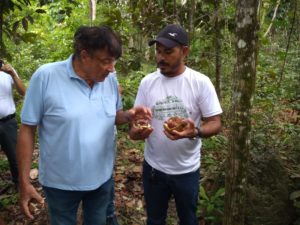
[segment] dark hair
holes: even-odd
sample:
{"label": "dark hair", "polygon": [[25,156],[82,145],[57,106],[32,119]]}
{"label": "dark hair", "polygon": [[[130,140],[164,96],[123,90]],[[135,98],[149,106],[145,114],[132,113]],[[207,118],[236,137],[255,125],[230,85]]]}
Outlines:
{"label": "dark hair", "polygon": [[82,26],[78,28],[79,29],[75,32],[74,39],[74,54],[78,56],[82,50],[86,50],[88,53],[93,54],[95,51],[104,49],[108,51],[109,54],[117,59],[122,56],[122,44],[120,39],[117,35],[110,27],[106,26],[94,26],[90,27],[86,26]]}

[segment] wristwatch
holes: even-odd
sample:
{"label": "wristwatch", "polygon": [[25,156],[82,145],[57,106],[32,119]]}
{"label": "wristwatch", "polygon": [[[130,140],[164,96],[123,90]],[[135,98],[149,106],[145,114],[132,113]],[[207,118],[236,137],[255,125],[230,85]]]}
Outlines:
{"label": "wristwatch", "polygon": [[200,127],[195,127],[195,128],[197,131],[196,137],[201,138],[203,138],[203,133],[201,131]]}
{"label": "wristwatch", "polygon": [[198,138],[203,138],[203,135],[199,127],[195,127],[196,133],[197,134],[193,137],[189,138],[190,140],[194,140]]}

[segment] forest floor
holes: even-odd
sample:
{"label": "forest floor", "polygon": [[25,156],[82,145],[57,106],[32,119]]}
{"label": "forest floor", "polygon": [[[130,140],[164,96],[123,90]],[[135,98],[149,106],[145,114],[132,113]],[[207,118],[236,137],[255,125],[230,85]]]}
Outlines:
{"label": "forest floor", "polygon": [[[119,138],[118,145],[118,149],[116,159],[115,172],[114,176],[115,180],[115,202],[116,212],[118,220],[121,225],[141,225],[146,224],[146,218],[144,206],[142,182],[141,175],[143,158],[142,143],[140,142],[133,142],[127,139],[125,135]],[[3,219],[5,225],[48,225],[49,223],[46,207],[33,206],[35,218],[34,220],[26,219],[24,215],[22,214],[18,205],[18,194],[16,189],[10,181],[10,174],[5,156],[4,156],[3,152],[0,152],[0,167],[1,171],[0,178],[0,219]],[[174,203],[174,201],[171,201],[167,221],[167,225],[174,225],[178,223]],[[41,187],[37,179],[36,169],[33,169],[31,174],[32,182],[38,191],[43,195]],[[39,151],[35,149],[33,164],[37,165]],[[79,209],[78,221],[78,225],[82,224],[80,215],[81,213]]]}

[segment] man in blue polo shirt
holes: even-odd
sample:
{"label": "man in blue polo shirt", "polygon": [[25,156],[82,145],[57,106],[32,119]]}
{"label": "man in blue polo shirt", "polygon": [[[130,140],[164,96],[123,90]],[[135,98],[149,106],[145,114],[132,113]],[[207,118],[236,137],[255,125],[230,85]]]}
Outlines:
{"label": "man in blue polo shirt", "polygon": [[53,225],[75,225],[78,206],[82,201],[84,222],[85,225],[104,225],[106,221],[106,210],[109,202],[112,185],[112,175],[115,149],[114,144],[114,125],[127,123],[133,120],[137,114],[143,114],[151,118],[151,110],[144,107],[136,107],[127,111],[123,111],[116,78],[112,73],[117,59],[121,56],[121,43],[118,37],[109,27],[79,27],[74,36],[74,54],[64,61],[47,64],[40,67],[33,75],[26,95],[21,117],[22,121],[18,142],[17,153],[20,172],[20,204],[23,211],[28,217],[34,218],[29,209],[29,203],[34,199],[42,203],[42,198],[30,183],[29,176],[31,162],[34,146],[34,137],[37,126],[39,131],[40,152],[39,165],[40,171],[39,180],[42,185],[48,205],[51,223]]}

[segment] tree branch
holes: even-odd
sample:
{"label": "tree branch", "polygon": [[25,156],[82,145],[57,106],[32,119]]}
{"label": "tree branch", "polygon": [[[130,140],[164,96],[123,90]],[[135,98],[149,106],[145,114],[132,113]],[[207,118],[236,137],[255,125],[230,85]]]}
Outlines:
{"label": "tree branch", "polygon": [[266,37],[270,31],[272,27],[274,21],[276,17],[278,8],[280,4],[280,0],[277,0],[277,1],[274,11],[272,19],[270,24],[267,30],[263,36],[264,37]]}

